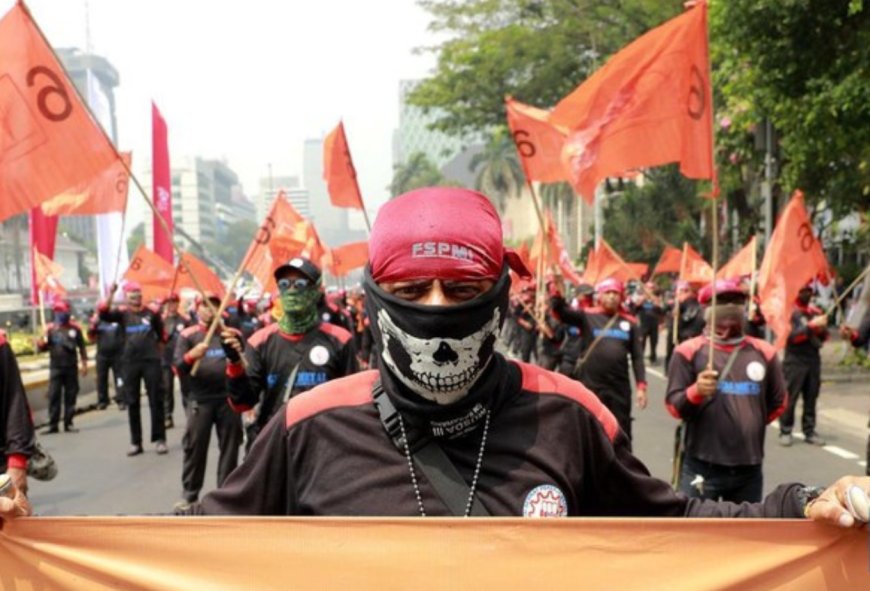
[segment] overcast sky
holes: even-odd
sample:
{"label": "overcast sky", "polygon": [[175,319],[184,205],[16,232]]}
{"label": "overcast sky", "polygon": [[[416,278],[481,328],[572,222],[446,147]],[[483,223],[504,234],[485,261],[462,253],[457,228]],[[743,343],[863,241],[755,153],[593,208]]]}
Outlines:
{"label": "overcast sky", "polygon": [[[150,100],[155,100],[168,123],[171,159],[189,155],[225,159],[239,175],[248,196],[256,194],[259,177],[268,175],[267,163],[272,163],[273,175],[302,173],[302,147],[305,139],[325,135],[343,118],[367,208],[386,199],[392,168],[392,133],[398,122],[398,80],[425,77],[435,62],[431,55],[412,55],[412,48],[433,42],[426,29],[430,17],[412,0],[245,0],[28,0],[27,5],[54,47],[86,47],[86,4],[90,14],[90,41],[93,52],[107,58],[119,71],[121,83],[116,92],[120,148],[134,150],[134,170],[139,170],[145,157],[150,159]],[[3,14],[15,3],[11,0],[0,0]]]}

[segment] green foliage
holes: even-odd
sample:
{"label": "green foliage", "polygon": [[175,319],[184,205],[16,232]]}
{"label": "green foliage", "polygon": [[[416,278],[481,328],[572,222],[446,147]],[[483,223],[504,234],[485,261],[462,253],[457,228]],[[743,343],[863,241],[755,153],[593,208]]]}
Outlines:
{"label": "green foliage", "polygon": [[470,171],[476,173],[475,188],[489,198],[499,212],[503,213],[507,200],[520,194],[524,179],[521,167],[517,159],[516,148],[506,129],[498,128],[492,134],[481,152],[474,155],[469,164]]}
{"label": "green foliage", "polygon": [[9,333],[8,335],[10,346],[16,356],[28,355],[32,355],[36,353],[34,341],[39,335],[24,333]]}
{"label": "green foliage", "polygon": [[131,258],[139,246],[145,244],[145,227],[144,222],[141,222],[135,226],[129,235],[127,241],[127,246],[129,255]]}
{"label": "green foliage", "polygon": [[447,180],[431,160],[423,152],[416,152],[405,163],[394,165],[393,178],[389,188],[392,198],[417,188],[448,185]]}
{"label": "green foliage", "polygon": [[241,263],[253,238],[257,234],[258,224],[252,220],[246,219],[239,219],[228,225],[225,234],[220,240],[208,243],[205,247],[209,257],[217,257],[227,268],[236,269]]}

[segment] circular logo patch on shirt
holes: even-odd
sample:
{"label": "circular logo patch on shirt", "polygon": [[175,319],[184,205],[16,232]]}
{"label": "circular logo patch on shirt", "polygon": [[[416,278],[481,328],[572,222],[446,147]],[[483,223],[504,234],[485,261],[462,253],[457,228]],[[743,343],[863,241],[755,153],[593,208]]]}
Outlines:
{"label": "circular logo patch on shirt", "polygon": [[330,314],[328,312],[324,312],[321,317],[324,322],[329,322],[330,318]]}
{"label": "circular logo patch on shirt", "polygon": [[142,317],[141,322],[142,320],[142,324],[146,325],[150,325],[150,318],[146,317]]}
{"label": "circular logo patch on shirt", "polygon": [[619,323],[619,325],[620,329],[626,332],[630,330],[631,326],[629,322],[624,320]]}
{"label": "circular logo patch on shirt", "polygon": [[68,332],[69,337],[74,339],[76,336],[76,332],[74,329],[70,329]]}
{"label": "circular logo patch on shirt", "polygon": [[764,378],[766,374],[766,370],[763,364],[757,361],[753,361],[748,364],[746,370],[748,377],[752,380],[757,382],[761,382]]}
{"label": "circular logo patch on shirt", "polygon": [[568,513],[567,503],[564,495],[560,489],[555,486],[546,484],[548,485],[540,485],[531,490],[526,497],[523,507],[523,516],[535,518],[560,517],[566,517]]}
{"label": "circular logo patch on shirt", "polygon": [[317,345],[312,348],[309,353],[309,358],[312,363],[318,366],[325,365],[329,360],[330,356],[329,352],[327,348],[321,345]]}

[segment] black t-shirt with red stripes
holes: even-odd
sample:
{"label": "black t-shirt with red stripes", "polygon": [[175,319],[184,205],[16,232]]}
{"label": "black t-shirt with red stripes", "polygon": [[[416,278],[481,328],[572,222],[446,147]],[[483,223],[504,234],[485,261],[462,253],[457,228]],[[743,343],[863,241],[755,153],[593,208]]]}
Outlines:
{"label": "black t-shirt with red stripes", "polygon": [[[717,392],[711,397],[702,397],[695,386],[698,374],[706,368],[709,357],[709,339],[704,335],[682,343],[675,350],[668,372],[666,404],[672,415],[687,422],[686,454],[692,457],[715,464],[729,466],[761,465],[764,454],[765,427],[785,410],[788,396],[780,362],[773,347],[763,340],[747,337],[738,345],[714,347],[714,369],[720,373]],[[740,348],[727,374],[721,375],[735,348]]]}
{"label": "black t-shirt with red stripes", "polygon": [[[797,484],[781,486],[761,503],[740,505],[686,498],[659,479],[652,477],[642,463],[629,452],[627,439],[612,415],[588,389],[575,381],[532,365],[509,362],[497,353],[482,381],[492,385],[482,396],[492,415],[475,495],[492,516],[671,516],[800,517],[802,510]],[[290,400],[263,430],[243,464],[233,472],[221,488],[205,496],[190,512],[200,514],[396,516],[420,515],[406,457],[387,435],[373,402],[372,388],[380,373],[369,371],[329,382]],[[478,427],[459,437],[438,437],[438,443],[469,484],[477,464],[482,427]],[[416,476],[426,515],[447,516],[449,510],[419,469]],[[419,441],[416,435],[408,433],[412,449]]]}
{"label": "black t-shirt with red stripes", "polygon": [[[252,407],[261,401],[258,423],[264,425],[279,408],[285,397],[292,397],[331,380],[351,374],[359,370],[353,347],[352,335],[346,330],[330,323],[321,322],[303,335],[292,335],[281,332],[277,323],[258,330],[249,340],[245,352],[247,367],[229,366],[227,372],[230,401],[239,410]],[[294,380],[291,387],[288,383],[292,375]]]}

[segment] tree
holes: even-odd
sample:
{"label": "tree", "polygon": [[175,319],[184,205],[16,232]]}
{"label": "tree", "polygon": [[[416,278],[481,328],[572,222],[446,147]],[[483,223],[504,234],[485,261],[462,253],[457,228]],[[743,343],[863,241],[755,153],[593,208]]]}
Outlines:
{"label": "tree", "polygon": [[495,129],[481,152],[474,155],[470,160],[469,167],[471,172],[476,173],[475,188],[487,196],[493,202],[499,213],[503,213],[508,198],[519,195],[524,181],[522,170],[517,158],[515,145],[505,127]]}
{"label": "tree", "polygon": [[394,165],[393,179],[389,187],[392,198],[414,189],[423,187],[444,185],[448,183],[445,177],[424,153],[418,151],[410,157],[407,162]]}
{"label": "tree", "polygon": [[129,255],[131,258],[139,246],[145,244],[145,227],[144,222],[141,222],[135,226],[130,233],[127,240],[127,246]]}
{"label": "tree", "polygon": [[248,219],[240,219],[229,224],[224,235],[219,240],[203,245],[209,257],[216,257],[227,267],[231,269],[237,269],[246,253],[249,246],[258,229],[258,223]]}

